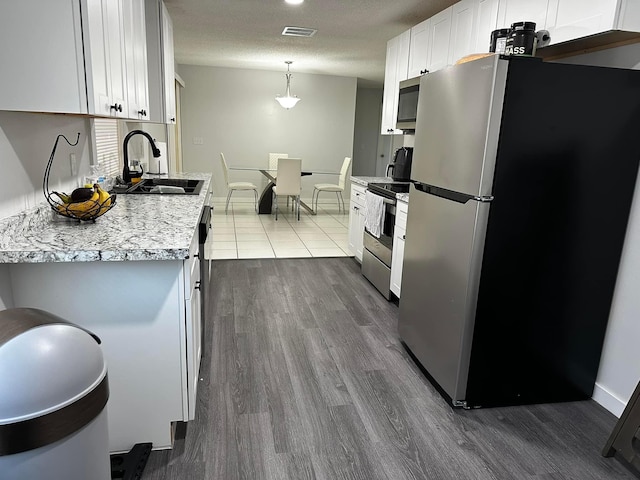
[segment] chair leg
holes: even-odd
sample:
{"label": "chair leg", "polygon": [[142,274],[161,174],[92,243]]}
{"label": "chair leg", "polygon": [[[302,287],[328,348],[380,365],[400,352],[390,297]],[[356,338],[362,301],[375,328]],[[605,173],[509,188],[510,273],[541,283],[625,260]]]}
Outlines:
{"label": "chair leg", "polygon": [[254,190],[254,198],[255,196],[254,207],[257,214],[258,212],[258,191],[256,190]]}
{"label": "chair leg", "polygon": [[300,195],[298,195],[297,200],[297,220],[300,221]]}
{"label": "chair leg", "polygon": [[233,191],[231,188],[228,193],[227,200],[226,199],[225,214],[229,213],[228,212],[228,206],[230,201],[231,195]]}
{"label": "chair leg", "polygon": [[277,222],[278,218],[278,199],[277,195],[274,195],[275,207],[275,219]]}
{"label": "chair leg", "polygon": [[[312,193],[312,209],[317,215],[317,196],[319,192],[318,191],[315,187]],[[315,202],[314,200],[315,198]]]}
{"label": "chair leg", "polygon": [[339,197],[339,200],[342,204],[342,210],[346,215],[346,210],[344,200],[341,192],[337,192]]}
{"label": "chair leg", "polygon": [[340,209],[341,205],[340,204],[340,195],[339,197],[340,192],[336,192],[337,199],[338,205],[338,213],[340,213]]}

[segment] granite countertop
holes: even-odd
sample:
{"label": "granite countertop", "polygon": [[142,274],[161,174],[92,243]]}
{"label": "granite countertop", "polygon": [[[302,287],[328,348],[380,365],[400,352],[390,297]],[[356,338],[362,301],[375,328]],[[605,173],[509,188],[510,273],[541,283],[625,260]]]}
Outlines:
{"label": "granite countertop", "polygon": [[[357,184],[361,186],[367,187],[369,183],[392,183],[395,181],[390,177],[378,177],[356,176],[351,176],[350,178],[351,182]],[[396,193],[396,199],[408,203],[409,201],[409,193]]]}
{"label": "granite countertop", "polygon": [[365,187],[370,183],[392,183],[395,181],[390,177],[379,177],[357,176],[351,176],[350,178],[351,182]]}
{"label": "granite countertop", "polygon": [[56,215],[46,203],[0,221],[0,263],[88,262],[95,261],[179,260],[188,258],[189,248],[197,230],[199,218],[203,207],[211,179],[211,173],[189,173],[185,174],[172,174],[170,178],[206,180],[199,195],[117,194],[117,205],[94,222],[78,222]]}

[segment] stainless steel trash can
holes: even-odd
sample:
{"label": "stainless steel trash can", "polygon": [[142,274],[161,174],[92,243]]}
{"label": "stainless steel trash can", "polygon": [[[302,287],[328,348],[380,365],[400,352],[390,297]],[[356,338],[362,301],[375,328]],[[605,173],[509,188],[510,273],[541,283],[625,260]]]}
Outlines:
{"label": "stainless steel trash can", "polygon": [[85,330],[45,311],[27,308],[17,308],[0,311],[0,479],[5,480],[107,480],[111,478],[109,455],[106,404],[109,396],[106,366],[97,337]]}

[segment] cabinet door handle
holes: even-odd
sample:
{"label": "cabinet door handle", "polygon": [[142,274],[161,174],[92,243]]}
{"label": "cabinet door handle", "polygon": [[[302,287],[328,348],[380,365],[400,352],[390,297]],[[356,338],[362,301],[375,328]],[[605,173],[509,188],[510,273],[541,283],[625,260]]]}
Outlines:
{"label": "cabinet door handle", "polygon": [[110,109],[113,109],[119,112],[122,112],[122,104],[117,104],[117,103],[115,104],[110,106]]}
{"label": "cabinet door handle", "polygon": [[173,116],[170,120],[171,122],[175,122],[176,120],[175,116],[174,118]]}
{"label": "cabinet door handle", "polygon": [[146,110],[143,109],[138,111],[138,114],[143,116],[147,116],[147,114]]}
{"label": "cabinet door handle", "polygon": [[406,235],[403,235],[402,238],[402,240],[406,240]]}
{"label": "cabinet door handle", "polygon": [[201,281],[196,281],[194,288],[198,290],[200,290],[201,286]]}

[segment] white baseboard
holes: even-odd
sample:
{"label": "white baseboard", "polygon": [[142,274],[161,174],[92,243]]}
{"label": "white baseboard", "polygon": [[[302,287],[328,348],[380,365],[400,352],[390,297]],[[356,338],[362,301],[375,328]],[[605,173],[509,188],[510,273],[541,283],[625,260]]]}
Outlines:
{"label": "white baseboard", "polygon": [[593,394],[592,399],[619,418],[622,414],[627,403],[618,398],[610,392],[600,385],[596,383]]}

